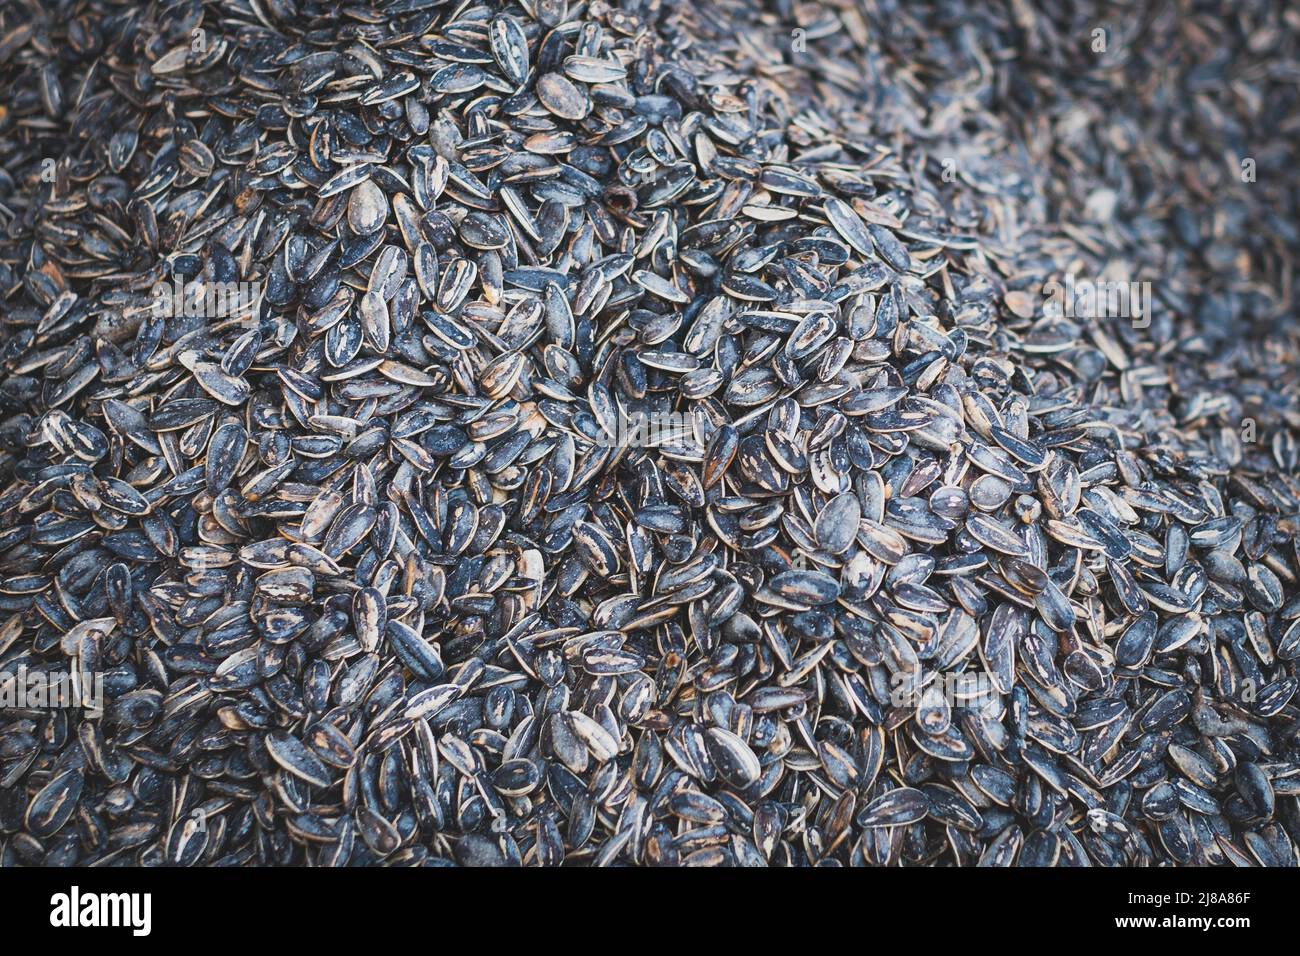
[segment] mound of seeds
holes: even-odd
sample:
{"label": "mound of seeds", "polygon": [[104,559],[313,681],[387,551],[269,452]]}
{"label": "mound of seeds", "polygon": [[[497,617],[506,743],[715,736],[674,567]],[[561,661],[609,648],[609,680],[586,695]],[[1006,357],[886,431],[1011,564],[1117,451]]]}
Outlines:
{"label": "mound of seeds", "polygon": [[[0,713],[0,862],[6,864],[1295,865],[1300,828],[1298,457],[1300,344],[1293,318],[1297,16],[1282,4],[1243,2],[1224,14],[1082,4],[1050,17],[1019,3],[504,2],[227,0],[129,4],[70,0],[0,12],[0,407],[0,678],[7,688],[72,672],[102,677],[71,707],[7,701]],[[1073,276],[1153,285],[1142,314],[1082,318],[1043,291]]]}

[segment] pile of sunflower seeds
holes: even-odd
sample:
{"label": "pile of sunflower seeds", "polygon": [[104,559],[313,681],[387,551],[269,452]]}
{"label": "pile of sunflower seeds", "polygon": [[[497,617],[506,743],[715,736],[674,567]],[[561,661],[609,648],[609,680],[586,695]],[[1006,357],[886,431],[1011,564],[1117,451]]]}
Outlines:
{"label": "pile of sunflower seeds", "polygon": [[[1149,865],[1296,865],[1300,825],[1299,344],[1293,311],[1300,16],[1283,3],[1244,1],[1221,13],[1082,3],[1048,15],[1021,3],[475,0],[26,1],[0,11],[0,688],[0,863],[123,865]],[[1124,315],[1097,314],[1044,291],[1076,281],[1154,290]],[[75,675],[73,701],[41,693]]]}

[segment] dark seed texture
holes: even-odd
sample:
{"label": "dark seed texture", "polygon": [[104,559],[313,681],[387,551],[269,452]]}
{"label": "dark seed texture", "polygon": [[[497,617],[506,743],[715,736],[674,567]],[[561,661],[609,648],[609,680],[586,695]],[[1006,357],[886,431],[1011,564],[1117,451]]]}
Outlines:
{"label": "dark seed texture", "polygon": [[[1075,6],[1069,19],[1015,2],[869,3],[239,2],[76,2],[0,10],[0,682],[86,670],[103,683],[62,706],[6,698],[0,714],[0,865],[1296,865],[1300,823],[1300,440],[1300,344],[1294,319],[1297,17],[1283,4],[1257,0],[1211,8]],[[1144,312],[1081,311],[1050,288],[1103,277],[1153,285]]]}

